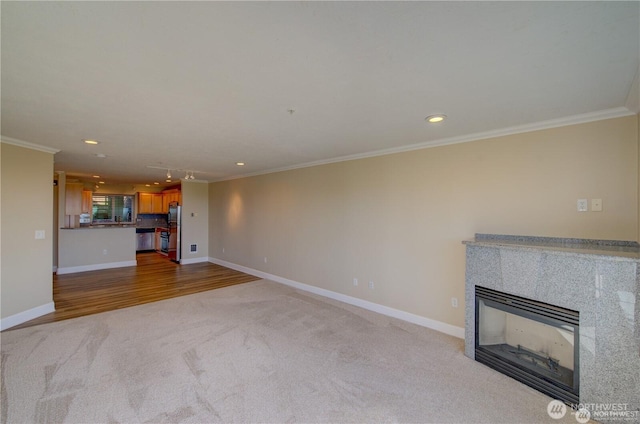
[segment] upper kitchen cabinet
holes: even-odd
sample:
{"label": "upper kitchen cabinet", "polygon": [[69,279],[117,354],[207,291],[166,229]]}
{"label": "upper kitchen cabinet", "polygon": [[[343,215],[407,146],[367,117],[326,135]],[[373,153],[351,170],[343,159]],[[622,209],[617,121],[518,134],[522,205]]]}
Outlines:
{"label": "upper kitchen cabinet", "polygon": [[140,192],[138,195],[138,213],[163,213],[163,195],[160,193],[147,193]]}
{"label": "upper kitchen cabinet", "polygon": [[82,209],[82,201],[83,183],[67,183],[65,186],[65,215],[79,215],[83,212]]}
{"label": "upper kitchen cabinet", "polygon": [[82,213],[92,213],[92,206],[93,202],[92,200],[93,192],[88,190],[84,190],[82,191],[81,202],[81,207]]}
{"label": "upper kitchen cabinet", "polygon": [[163,213],[168,213],[169,209],[169,204],[173,202],[177,202],[181,205],[181,191],[177,189],[172,189],[170,190],[165,190],[162,194],[163,198],[162,202],[163,204],[162,209],[163,207]]}
{"label": "upper kitchen cabinet", "polygon": [[171,190],[166,190],[161,193],[152,193],[138,192],[138,214],[161,213],[168,213],[170,203],[175,202],[181,203],[181,191],[177,189],[169,189]]}

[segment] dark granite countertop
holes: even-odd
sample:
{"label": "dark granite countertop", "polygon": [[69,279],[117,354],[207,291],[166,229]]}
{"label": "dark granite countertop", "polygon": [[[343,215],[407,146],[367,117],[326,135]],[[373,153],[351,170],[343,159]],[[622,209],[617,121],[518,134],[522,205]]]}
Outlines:
{"label": "dark granite countertop", "polygon": [[616,260],[631,260],[640,262],[640,243],[633,241],[601,240],[589,239],[564,238],[508,235],[484,234],[476,234],[474,240],[464,241],[464,244],[471,245],[545,251],[551,251],[574,255],[591,255],[605,257]]}

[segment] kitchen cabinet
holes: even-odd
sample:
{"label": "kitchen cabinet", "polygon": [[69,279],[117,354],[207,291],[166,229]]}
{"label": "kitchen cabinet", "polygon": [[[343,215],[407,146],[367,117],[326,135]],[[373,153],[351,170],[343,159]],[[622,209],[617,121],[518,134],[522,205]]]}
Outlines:
{"label": "kitchen cabinet", "polygon": [[152,205],[151,196],[153,195],[150,193],[144,193],[140,192],[142,193],[138,193],[138,213],[151,213]]}
{"label": "kitchen cabinet", "polygon": [[162,192],[163,199],[162,204],[163,213],[168,213],[169,209],[169,204],[173,202],[177,202],[181,205],[181,191],[174,189],[170,190]]}
{"label": "kitchen cabinet", "polygon": [[162,209],[163,207],[163,213],[168,213],[170,200],[169,201],[169,196],[165,194],[163,194],[163,204]]}
{"label": "kitchen cabinet", "polygon": [[177,202],[181,203],[181,191],[173,189],[160,193],[152,193],[138,192],[138,213],[168,213],[169,209],[169,204],[173,202]]}
{"label": "kitchen cabinet", "polygon": [[160,193],[147,193],[140,192],[138,195],[138,213],[163,213],[163,195]]}
{"label": "kitchen cabinet", "polygon": [[82,213],[91,213],[92,211],[92,206],[93,202],[92,200],[93,192],[88,190],[83,190],[82,193],[81,199],[82,199],[81,203],[82,207],[81,206]]}
{"label": "kitchen cabinet", "polygon": [[160,194],[154,194],[152,197],[152,213],[163,213],[163,207],[162,202],[163,196]]}
{"label": "kitchen cabinet", "polygon": [[65,215],[80,215],[82,212],[82,199],[83,183],[67,183],[65,186]]}

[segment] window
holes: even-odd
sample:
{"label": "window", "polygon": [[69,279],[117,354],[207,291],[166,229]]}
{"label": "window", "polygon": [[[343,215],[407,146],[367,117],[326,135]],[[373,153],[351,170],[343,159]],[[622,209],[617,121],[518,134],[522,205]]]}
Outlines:
{"label": "window", "polygon": [[133,196],[121,195],[106,195],[94,194],[92,197],[92,222],[97,223],[118,223],[116,222],[132,223],[133,201]]}

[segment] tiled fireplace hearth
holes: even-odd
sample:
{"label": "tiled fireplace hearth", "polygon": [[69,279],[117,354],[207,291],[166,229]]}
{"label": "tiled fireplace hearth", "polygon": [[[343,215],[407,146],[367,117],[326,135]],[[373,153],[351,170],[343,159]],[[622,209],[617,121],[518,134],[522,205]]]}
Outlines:
{"label": "tiled fireplace hearth", "polygon": [[466,242],[466,286],[465,355],[476,360],[476,286],[575,311],[579,314],[579,324],[576,373],[579,378],[579,401],[581,405],[593,408],[593,418],[602,422],[619,422],[620,418],[611,419],[594,408],[621,404],[633,415],[640,418],[640,248],[636,242],[605,241],[535,237],[505,236],[477,234],[475,240]]}

